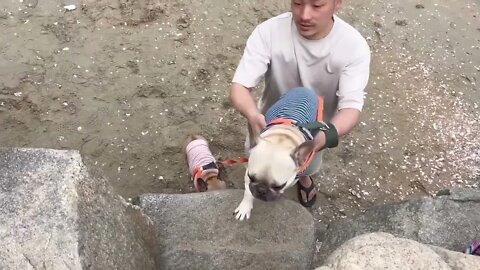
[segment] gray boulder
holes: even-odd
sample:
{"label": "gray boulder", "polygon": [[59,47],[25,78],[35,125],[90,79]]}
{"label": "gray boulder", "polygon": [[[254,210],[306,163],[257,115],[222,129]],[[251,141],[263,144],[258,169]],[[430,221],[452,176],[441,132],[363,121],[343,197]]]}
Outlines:
{"label": "gray boulder", "polygon": [[334,224],[327,230],[326,236],[316,257],[316,263],[321,264],[326,257],[347,240],[359,235],[371,232],[387,232],[399,237],[411,239],[423,243],[441,247],[455,251],[463,251],[472,241],[480,238],[480,196],[479,192],[469,189],[451,189],[441,192],[437,198],[425,197],[402,203],[391,205],[385,205],[373,208],[358,217],[344,220]]}
{"label": "gray boulder", "polygon": [[429,245],[430,248],[434,251],[448,264],[451,269],[456,270],[466,270],[479,268],[480,264],[480,256],[469,255],[462,253],[452,251],[438,247]]}
{"label": "gray boulder", "polygon": [[372,270],[381,269],[402,270],[406,269],[415,270],[433,269],[438,270],[456,270],[477,269],[480,264],[480,257],[450,251],[437,247],[425,245],[412,240],[394,237],[393,235],[384,233],[372,233],[356,237],[346,242],[329,256],[324,265],[316,270]]}
{"label": "gray boulder", "polygon": [[161,268],[166,269],[298,269],[312,269],[312,262],[315,244],[315,232],[313,218],[309,212],[297,203],[284,199],[274,202],[267,203],[259,201],[255,201],[250,220],[241,222],[236,220],[232,214],[243,196],[243,190],[229,190],[225,191],[177,195],[159,194],[146,194],[139,197],[139,203],[145,213],[150,216],[156,229],[156,237],[162,240],[156,254],[157,261],[161,261]]}
{"label": "gray boulder", "polygon": [[93,176],[94,172],[88,172],[77,151],[63,151],[43,149],[18,149],[0,148],[0,269],[155,269],[155,264],[148,248],[155,244],[153,239],[147,238],[152,228],[139,210],[128,205],[119,197],[114,194],[103,178]]}

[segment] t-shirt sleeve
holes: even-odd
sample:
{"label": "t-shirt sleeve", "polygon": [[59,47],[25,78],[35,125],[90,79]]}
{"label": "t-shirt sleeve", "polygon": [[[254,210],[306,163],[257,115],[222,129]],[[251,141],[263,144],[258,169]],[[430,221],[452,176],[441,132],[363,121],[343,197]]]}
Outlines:
{"label": "t-shirt sleeve", "polygon": [[364,99],[365,91],[369,78],[370,66],[370,51],[368,50],[364,54],[345,66],[340,77],[339,84],[339,88],[337,94],[339,101],[338,106],[338,110],[349,108],[357,109],[361,111],[363,107],[364,103]]}
{"label": "t-shirt sleeve", "polygon": [[233,80],[234,83],[238,83],[248,88],[257,86],[263,76],[266,72],[271,61],[271,47],[269,43],[269,38],[266,29],[261,25],[256,27],[248,39],[245,48],[244,53],[236,70]]}

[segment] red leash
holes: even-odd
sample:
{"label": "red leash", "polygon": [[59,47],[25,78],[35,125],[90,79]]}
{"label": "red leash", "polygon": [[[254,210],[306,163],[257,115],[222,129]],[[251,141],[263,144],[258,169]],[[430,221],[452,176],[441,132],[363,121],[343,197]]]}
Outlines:
{"label": "red leash", "polygon": [[[230,159],[221,161],[217,161],[217,163],[224,165],[231,166],[235,164],[247,163],[248,162],[248,158],[244,157],[242,157],[236,160],[232,159]],[[309,153],[307,159],[303,165],[298,169],[298,173],[302,173],[310,164],[313,159],[315,152],[313,152],[313,151]]]}
{"label": "red leash", "polygon": [[242,157],[236,160],[232,159],[230,159],[221,161],[217,161],[217,163],[219,163],[223,165],[232,166],[230,165],[237,164],[246,163],[248,162],[248,158],[244,157]]}

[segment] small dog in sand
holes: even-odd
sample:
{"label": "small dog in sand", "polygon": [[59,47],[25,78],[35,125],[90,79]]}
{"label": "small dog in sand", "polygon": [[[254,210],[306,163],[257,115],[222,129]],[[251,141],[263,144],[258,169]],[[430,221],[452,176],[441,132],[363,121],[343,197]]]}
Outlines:
{"label": "small dog in sand", "polygon": [[219,178],[219,169],[216,160],[212,154],[207,141],[202,135],[191,135],[186,139],[184,150],[189,171],[197,191],[201,192],[226,189],[226,183]]}

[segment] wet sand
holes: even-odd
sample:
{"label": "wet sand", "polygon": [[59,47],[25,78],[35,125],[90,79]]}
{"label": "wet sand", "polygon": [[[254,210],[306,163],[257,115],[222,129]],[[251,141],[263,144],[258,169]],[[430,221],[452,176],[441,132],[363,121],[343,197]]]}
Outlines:
{"label": "wet sand", "polygon": [[[65,11],[62,1],[6,0],[0,3],[0,29],[2,36],[0,47],[0,146],[43,147],[59,149],[77,149],[90,164],[101,169],[119,194],[127,198],[150,192],[185,193],[194,191],[182,153],[182,144],[187,135],[198,133],[210,139],[213,152],[219,159],[242,157],[245,120],[232,110],[228,97],[230,81],[243,51],[246,39],[256,24],[289,8],[288,1],[245,1],[234,4],[217,0],[191,1],[126,0],[110,1],[82,0],[74,11]],[[354,26],[367,38],[372,50],[372,69],[365,109],[360,125],[335,149],[327,151],[324,168],[317,180],[321,193],[312,213],[322,222],[355,214],[376,204],[399,201],[422,195],[432,196],[439,190],[453,186],[479,187],[480,173],[479,105],[480,51],[480,1],[474,0],[446,1],[373,1],[346,1],[339,15]],[[243,188],[243,166],[227,168],[227,178],[230,188]]]}

